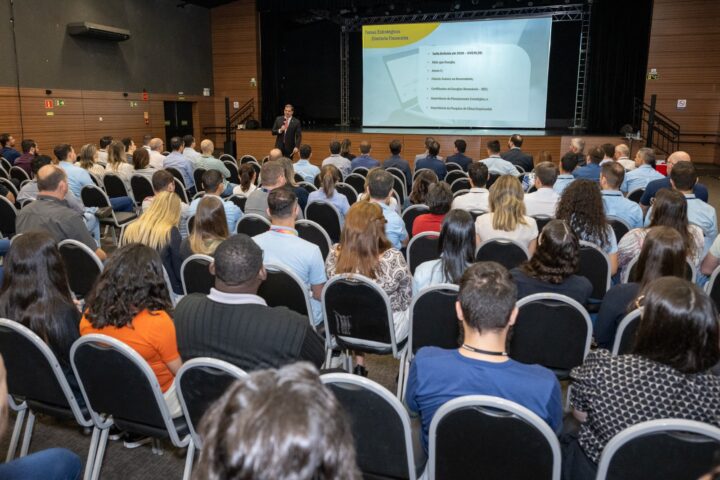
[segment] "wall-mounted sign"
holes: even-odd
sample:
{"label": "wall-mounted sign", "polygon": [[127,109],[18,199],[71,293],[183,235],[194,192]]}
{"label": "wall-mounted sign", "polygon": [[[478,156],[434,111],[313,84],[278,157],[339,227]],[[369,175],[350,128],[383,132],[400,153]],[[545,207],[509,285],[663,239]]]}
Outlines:
{"label": "wall-mounted sign", "polygon": [[687,100],[685,99],[678,99],[677,102],[677,107],[675,107],[679,110],[684,110],[687,106]]}
{"label": "wall-mounted sign", "polygon": [[647,77],[648,80],[658,80],[659,76],[656,68],[652,68],[648,74]]}
{"label": "wall-mounted sign", "polygon": [[52,109],[54,106],[54,104],[52,100],[45,100],[44,103],[45,108],[48,109]]}
{"label": "wall-mounted sign", "polygon": [[46,116],[54,116],[54,112],[52,111],[47,111],[46,114]]}
{"label": "wall-mounted sign", "polygon": [[188,121],[186,120],[181,120],[180,123],[181,126],[186,126],[188,125]]}
{"label": "wall-mounted sign", "polygon": [[63,107],[65,105],[64,100],[60,99],[56,99],[55,102],[55,106]]}
{"label": "wall-mounted sign", "polygon": [[210,96],[210,88],[203,88],[203,96]]}
{"label": "wall-mounted sign", "polygon": [[130,107],[133,108],[138,106],[138,102],[136,101],[130,101],[129,104],[130,102]]}
{"label": "wall-mounted sign", "polygon": [[143,90],[142,96],[142,100],[144,101],[148,101],[149,99],[149,97],[148,92],[144,91]]}

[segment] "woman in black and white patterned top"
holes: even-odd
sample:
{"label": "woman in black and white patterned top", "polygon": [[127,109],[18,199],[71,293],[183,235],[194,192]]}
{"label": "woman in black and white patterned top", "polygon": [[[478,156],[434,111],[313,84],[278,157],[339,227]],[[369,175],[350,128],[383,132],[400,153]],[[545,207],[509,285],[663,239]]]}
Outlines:
{"label": "woman in black and white patterned top", "polygon": [[571,403],[575,410],[574,414],[582,423],[577,440],[569,444],[566,450],[563,477],[575,479],[595,478],[595,471],[602,451],[611,438],[632,425],[649,420],[673,418],[694,420],[720,426],[720,379],[708,370],[720,361],[720,342],[717,311],[712,300],[697,286],[677,277],[662,277],[650,283],[638,299],[643,311],[636,335],[632,354],[612,357],[608,351],[600,349],[589,354],[583,365],[572,370]]}

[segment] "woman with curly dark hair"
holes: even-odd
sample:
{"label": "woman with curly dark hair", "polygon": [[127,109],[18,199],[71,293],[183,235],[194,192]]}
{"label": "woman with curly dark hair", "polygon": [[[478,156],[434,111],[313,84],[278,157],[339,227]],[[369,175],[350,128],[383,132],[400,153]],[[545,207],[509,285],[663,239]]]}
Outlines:
{"label": "woman with curly dark hair", "polygon": [[579,241],[577,236],[569,227],[565,221],[559,220],[552,220],[544,228],[539,235],[537,248],[531,259],[519,267],[512,269],[511,273],[518,287],[518,299],[537,293],[556,293],[566,295],[584,306],[592,292],[592,285],[586,277],[576,275],[578,270],[579,254]]}
{"label": "woman with curly dark hair", "polygon": [[429,169],[418,174],[413,181],[413,186],[411,192],[406,201],[404,208],[406,208],[411,205],[425,204],[426,198],[430,185],[438,182],[439,180],[436,174]]}
{"label": "woman with curly dark hair", "polygon": [[177,346],[175,327],[171,317],[172,305],[164,278],[162,261],[156,250],[137,243],[124,246],[111,255],[100,277],[86,300],[86,311],[80,323],[80,334],[85,335],[97,333],[110,336],[127,344],[141,355],[154,371],[164,396],[171,415],[176,418],[182,413],[175,389],[174,378],[182,363]]}
{"label": "woman with curly dark hair", "polygon": [[616,237],[612,228],[607,222],[599,186],[597,182],[585,179],[577,179],[566,188],[561,197],[556,210],[556,218],[565,221],[581,240],[595,244],[603,250],[609,257],[612,276],[617,272],[618,264],[617,253],[618,249]]}

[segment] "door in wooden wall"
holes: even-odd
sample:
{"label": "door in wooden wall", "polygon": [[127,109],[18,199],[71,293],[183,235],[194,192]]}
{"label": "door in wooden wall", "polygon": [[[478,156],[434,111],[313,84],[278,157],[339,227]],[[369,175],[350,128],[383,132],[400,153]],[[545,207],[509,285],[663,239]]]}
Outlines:
{"label": "door in wooden wall", "polygon": [[193,102],[179,101],[164,101],[165,122],[166,144],[169,150],[170,139],[175,136],[183,137],[185,135],[193,135]]}

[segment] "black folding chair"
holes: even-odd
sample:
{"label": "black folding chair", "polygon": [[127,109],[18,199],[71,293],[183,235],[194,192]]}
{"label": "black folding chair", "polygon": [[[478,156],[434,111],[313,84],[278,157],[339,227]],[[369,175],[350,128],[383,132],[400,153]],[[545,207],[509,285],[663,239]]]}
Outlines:
{"label": "black folding chair", "polygon": [[244,212],[246,201],[247,203],[247,197],[242,195],[234,194],[229,197],[228,197],[226,201],[232,201],[239,208]]}
{"label": "black folding chair", "polygon": [[318,223],[306,219],[296,221],[295,228],[298,232],[299,237],[318,246],[321,252],[323,259],[326,259],[332,245],[330,238],[323,228]]}
{"label": "black folding chair", "polygon": [[360,175],[366,178],[369,172],[369,169],[365,167],[357,167],[353,169],[351,173],[355,173]]}
{"label": "black folding chair", "polygon": [[11,201],[4,196],[0,196],[0,232],[3,237],[12,238],[16,232],[16,224],[17,210]]}
{"label": "black folding chair", "polygon": [[165,170],[166,170],[172,174],[183,186],[183,191],[185,187],[185,181],[183,176],[181,172],[177,169],[173,167],[166,167]]}
{"label": "black folding chair", "polygon": [[358,196],[358,192],[350,185],[346,183],[342,182],[338,182],[335,186],[336,191],[346,196],[349,204],[352,205],[357,202]]}
{"label": "black folding chair", "polygon": [[128,191],[124,182],[116,173],[107,172],[103,177],[103,181],[104,189],[109,198],[128,197],[133,198]]}
{"label": "black folding chair", "polygon": [[213,260],[211,256],[200,254],[194,254],[185,259],[181,266],[181,280],[184,294],[197,293],[208,294],[215,283],[215,277],[209,272],[209,267]]}
{"label": "black folding chair", "polygon": [[138,206],[142,205],[143,200],[148,197],[153,197],[154,193],[151,180],[144,176],[139,174],[134,174],[131,178],[131,187],[135,201]]}
{"label": "black folding chair", "polygon": [[12,181],[8,179],[4,178],[0,178],[0,184],[4,185],[17,199],[17,197],[19,193],[18,189]]}
{"label": "black folding chair", "polygon": [[398,195],[398,199],[399,205],[403,205],[405,201],[406,195],[406,189],[405,182],[399,178],[393,175],[393,189]]}
{"label": "black folding chair", "polygon": [[309,290],[298,276],[290,270],[280,265],[266,264],[267,279],[260,285],[258,292],[258,296],[262,297],[270,307],[282,306],[308,317],[312,326],[313,323],[313,317],[310,299]]}
{"label": "black folding chair", "polygon": [[240,165],[250,162],[258,163],[256,158],[254,156],[246,154],[247,155],[243,155],[240,159]]}
{"label": "black folding chair", "polygon": [[402,181],[406,189],[407,187],[407,179],[403,171],[398,168],[394,167],[390,167],[385,169],[386,171]]}
{"label": "black folding chair", "polygon": [[541,232],[548,223],[553,220],[553,217],[548,215],[544,215],[538,214],[531,217],[535,219],[537,226],[538,232]]}
{"label": "black folding chair", "polygon": [[198,191],[206,189],[204,187],[204,185],[202,180],[203,174],[207,171],[205,168],[197,167],[199,168],[195,168],[193,172],[193,176],[196,188]]}
{"label": "black folding chair", "polygon": [[236,227],[236,233],[244,233],[251,237],[265,232],[269,230],[271,226],[270,222],[263,216],[255,214],[245,214],[239,220]]}
{"label": "black folding chair", "polygon": [[366,180],[364,176],[357,173],[352,173],[344,178],[343,182],[349,185],[359,194],[365,192],[365,182]]}
{"label": "black folding chair", "polygon": [[638,188],[628,193],[627,196],[628,199],[634,202],[639,203],[646,189],[642,188]]}
{"label": "black folding chair", "polygon": [[341,233],[341,217],[339,212],[335,206],[331,203],[326,201],[313,201],[308,203],[305,209],[305,218],[313,221],[323,227],[333,242],[339,242]]}
{"label": "black folding chair", "polygon": [[[447,183],[452,187],[453,183],[459,179],[464,179],[468,180],[468,175],[461,169],[459,170],[453,170],[448,172],[444,180]],[[463,188],[469,188],[468,186]]]}
{"label": "black folding chair", "polygon": [[[469,179],[465,177],[455,179],[450,186],[453,193],[456,193],[464,190],[467,191],[472,187]],[[453,173],[455,172],[450,172]]]}
{"label": "black folding chair", "polygon": [[423,214],[429,213],[429,206],[422,204],[418,204],[416,205],[412,205],[408,207],[402,212],[401,216],[404,222],[407,231],[410,238],[412,238],[412,227],[414,222],[417,217]]}
{"label": "black folding chair", "polygon": [[445,165],[448,172],[455,171],[464,171],[463,167],[460,165],[454,162],[446,162]]}
{"label": "black folding chair", "polygon": [[714,302],[717,308],[720,310],[720,281],[718,281],[718,276],[720,276],[720,265],[713,272],[705,286],[705,290]]}
{"label": "black folding chair", "polygon": [[90,292],[103,270],[103,263],[97,256],[94,251],[81,242],[70,239],[62,240],[58,245],[59,251],[65,265],[68,278],[68,282],[71,290],[77,297],[83,298]]}
{"label": "black folding chair", "polygon": [[593,302],[588,302],[587,308],[592,313],[598,311],[600,303],[611,285],[611,269],[609,257],[602,249],[593,243],[580,240],[580,258],[578,275],[585,276],[591,282],[593,289],[590,299]]}
{"label": "black folding chair", "polygon": [[627,314],[619,324],[616,332],[612,350],[612,355],[621,355],[630,353],[639,322],[641,313],[640,309],[636,309]]}
{"label": "black folding chair", "polygon": [[607,221],[612,228],[615,234],[617,242],[620,242],[621,238],[631,230],[630,226],[627,222],[620,218],[611,216],[607,216]]}
{"label": "black folding chair", "polygon": [[10,167],[9,174],[10,178],[16,180],[20,184],[26,180],[30,180],[30,177],[27,172],[23,169],[16,166]]}
{"label": "black folding chair", "polygon": [[175,186],[175,192],[180,198],[182,203],[188,204],[190,203],[189,199],[184,183],[176,177],[174,180]]}
{"label": "black folding chair", "polygon": [[489,261],[493,261],[501,264],[509,270],[518,266],[530,258],[529,252],[523,245],[512,239],[498,238],[485,240],[480,244],[476,253],[476,262]]}
{"label": "black folding chair", "polygon": [[237,164],[237,162],[235,158],[230,154],[224,153],[220,155],[219,160],[225,162],[230,162],[236,164]]}
{"label": "black folding chair", "polygon": [[112,211],[110,201],[106,193],[101,189],[95,185],[85,185],[81,190],[81,199],[85,207],[111,208],[111,216],[100,219],[101,225],[110,225],[112,234],[113,238],[113,243],[117,244],[115,228],[120,228],[136,219],[137,215],[133,212],[116,212]]}
{"label": "black folding chair", "polygon": [[309,194],[315,191],[317,191],[317,188],[312,184],[303,180],[302,180],[297,183],[297,186],[301,187],[306,190]]}
{"label": "black folding chair", "polygon": [[407,260],[411,273],[414,274],[417,267],[424,262],[440,258],[439,245],[439,232],[421,232],[413,237],[408,244],[407,249]]}
{"label": "black folding chair", "polygon": [[237,164],[233,161],[224,161],[223,163],[230,173],[229,181],[234,184],[238,185],[240,184],[239,171]]}

